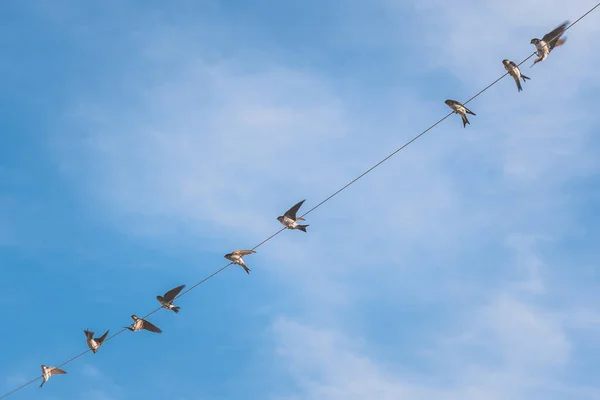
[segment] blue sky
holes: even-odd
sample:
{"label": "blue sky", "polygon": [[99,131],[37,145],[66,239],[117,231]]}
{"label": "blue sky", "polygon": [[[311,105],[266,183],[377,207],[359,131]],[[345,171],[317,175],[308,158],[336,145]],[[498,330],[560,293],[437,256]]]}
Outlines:
{"label": "blue sky", "polygon": [[[222,256],[236,248],[250,248],[280,228],[275,217],[303,198],[307,210],[448,112],[444,99],[465,100],[502,74],[503,57],[519,62],[534,50],[529,40],[581,15],[595,3],[549,1],[542,10],[537,1],[481,2],[396,1],[212,2],[107,1],[100,5],[63,1],[4,2],[0,8],[3,80],[0,147],[0,283],[4,328],[0,333],[2,394],[38,375],[40,364],[57,365],[86,348],[83,329],[117,332],[134,312],[141,316],[157,307],[155,296],[179,284],[193,284],[226,264]],[[600,37],[600,14],[594,12],[567,33],[567,43],[533,68],[523,64],[523,73],[531,77],[520,94],[508,77],[468,105],[476,114],[465,130],[456,115],[308,217],[309,232],[285,231],[246,259],[252,275],[232,267],[179,300],[180,314],[161,311],[150,318],[164,333],[127,332],[65,367],[69,375],[54,377],[40,390],[35,383],[10,398],[116,400],[131,398],[319,400],[390,399],[597,399],[600,349],[599,230],[600,173],[597,105],[600,100],[600,57],[593,42]]]}

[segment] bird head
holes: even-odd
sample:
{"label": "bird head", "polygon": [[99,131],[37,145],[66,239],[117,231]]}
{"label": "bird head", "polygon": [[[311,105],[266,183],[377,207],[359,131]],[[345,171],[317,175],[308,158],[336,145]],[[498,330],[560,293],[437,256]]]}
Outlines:
{"label": "bird head", "polygon": [[139,318],[135,315],[131,315],[131,318],[135,320],[136,320]]}
{"label": "bird head", "polygon": [[233,254],[234,253],[229,253],[225,255],[224,258],[229,259],[230,259]]}
{"label": "bird head", "polygon": [[536,44],[539,43],[539,39],[538,38],[535,38],[531,39],[530,43],[532,44]]}
{"label": "bird head", "polygon": [[281,222],[281,220],[282,222],[284,217],[283,216],[279,216],[278,215],[277,220]]}
{"label": "bird head", "polygon": [[445,99],[445,104],[449,105],[449,106],[453,104],[452,100],[448,100],[450,99],[446,100]]}
{"label": "bird head", "polygon": [[502,62],[504,65],[508,65],[509,64],[509,60],[508,59],[504,59],[503,61],[502,59]]}

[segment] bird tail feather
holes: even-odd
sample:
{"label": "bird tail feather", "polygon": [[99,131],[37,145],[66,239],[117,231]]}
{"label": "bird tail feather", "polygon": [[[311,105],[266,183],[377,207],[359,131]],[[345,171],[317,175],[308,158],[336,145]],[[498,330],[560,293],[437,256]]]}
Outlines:
{"label": "bird tail feather", "polygon": [[306,228],[310,225],[297,225],[297,229],[298,229],[304,232],[307,232]]}
{"label": "bird tail feather", "polygon": [[461,114],[461,116],[463,123],[463,127],[466,127],[466,124],[470,124],[470,123],[467,117],[465,116],[467,115]]}

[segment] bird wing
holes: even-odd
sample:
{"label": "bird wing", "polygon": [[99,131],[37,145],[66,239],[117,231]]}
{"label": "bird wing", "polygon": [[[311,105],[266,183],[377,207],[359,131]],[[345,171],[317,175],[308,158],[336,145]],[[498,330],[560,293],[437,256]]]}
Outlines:
{"label": "bird wing", "polygon": [[256,252],[253,250],[234,250],[233,254],[235,254],[241,256],[245,256]]}
{"label": "bird wing", "polygon": [[146,320],[141,320],[143,321],[142,326],[142,328],[152,332],[159,333],[163,332],[162,331],[162,330]]}
{"label": "bird wing", "polygon": [[181,291],[185,286],[186,285],[181,285],[177,287],[170,290],[164,294],[163,299],[166,302],[171,302]]}
{"label": "bird wing", "polygon": [[52,375],[61,374],[67,374],[67,372],[61,369],[56,367],[52,367],[52,369],[50,371]]}
{"label": "bird wing", "polygon": [[306,200],[302,200],[289,209],[284,215],[294,220],[295,222],[296,218],[296,214],[299,209],[304,202]]}
{"label": "bird wing", "polygon": [[569,23],[569,21],[565,21],[565,22],[556,28],[552,31],[543,36],[543,40],[547,45],[550,50],[554,48],[561,35],[563,34],[566,28]]}
{"label": "bird wing", "polygon": [[96,338],[94,339],[98,344],[102,344],[106,338],[109,332],[109,330],[107,330],[100,338]]}

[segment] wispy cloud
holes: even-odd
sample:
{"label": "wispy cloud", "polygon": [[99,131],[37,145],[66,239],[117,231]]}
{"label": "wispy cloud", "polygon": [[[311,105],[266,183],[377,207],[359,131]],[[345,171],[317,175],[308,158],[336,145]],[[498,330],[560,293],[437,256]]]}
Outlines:
{"label": "wispy cloud", "polygon": [[[317,78],[280,67],[256,73],[245,74],[233,71],[225,66],[210,66],[192,60],[188,72],[147,89],[139,100],[137,109],[115,114],[111,110],[99,109],[97,105],[81,106],[70,115],[77,121],[95,120],[95,126],[83,137],[69,135],[61,139],[71,143],[62,162],[76,168],[92,195],[122,214],[192,225],[202,222],[211,223],[211,229],[233,228],[243,226],[248,233],[265,233],[274,218],[266,217],[264,210],[288,205],[263,194],[274,187],[285,193],[301,195],[295,186],[308,184],[326,160],[326,155],[316,164],[312,152],[308,161],[305,149],[326,148],[346,132],[343,108],[335,96]],[[296,199],[289,195],[288,202]]]}
{"label": "wispy cloud", "polygon": [[[371,396],[382,399],[395,399],[399,398],[420,399],[436,398],[441,399],[529,399],[533,398],[560,399],[567,395],[583,399],[596,398],[600,390],[587,387],[568,387],[557,382],[569,360],[571,345],[567,338],[564,322],[561,317],[530,306],[507,292],[490,296],[487,303],[473,308],[469,314],[462,313],[459,324],[451,331],[442,328],[430,343],[424,342],[397,343],[398,346],[412,346],[410,361],[378,359],[370,354],[364,340],[357,342],[342,331],[323,327],[318,328],[288,319],[277,320],[272,327],[277,343],[277,354],[299,388],[298,394],[273,398],[332,399],[359,399]],[[407,362],[414,366],[416,357],[421,359],[415,363],[428,365],[426,371],[418,372],[407,367]]]}

